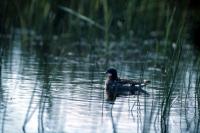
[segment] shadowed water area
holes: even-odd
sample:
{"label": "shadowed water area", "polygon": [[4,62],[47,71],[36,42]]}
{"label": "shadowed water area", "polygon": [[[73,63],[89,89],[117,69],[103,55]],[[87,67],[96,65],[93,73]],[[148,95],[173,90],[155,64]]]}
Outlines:
{"label": "shadowed water area", "polygon": [[[86,42],[82,41],[69,44],[70,50],[64,47],[58,55],[36,48],[31,43],[31,49],[24,46],[19,33],[14,33],[12,39],[1,39],[1,50],[2,54],[1,59],[0,106],[0,133],[96,133],[131,133],[129,132],[137,133],[148,132],[152,133],[159,132],[198,132],[199,130],[199,79],[199,69],[196,61],[198,56],[194,54],[194,50],[190,45],[186,43],[182,46],[181,51],[176,50],[176,43],[171,50],[175,53],[179,53],[177,61],[171,61],[171,55],[155,54],[154,42],[150,39],[142,42],[136,41],[129,42],[121,41],[110,42],[111,49],[109,57],[103,52],[98,53],[93,50],[83,53]],[[118,97],[113,105],[105,101],[104,90],[105,71],[109,67],[115,67],[118,71],[120,77],[124,78],[141,80],[146,79],[151,80],[150,84],[143,88],[151,95],[147,97],[141,95],[131,95]],[[124,49],[112,47],[116,46],[124,45],[130,42],[132,47]],[[80,51],[73,49],[74,45],[81,47]],[[95,45],[102,46],[101,41],[97,41]],[[141,47],[136,43],[142,43]]]}

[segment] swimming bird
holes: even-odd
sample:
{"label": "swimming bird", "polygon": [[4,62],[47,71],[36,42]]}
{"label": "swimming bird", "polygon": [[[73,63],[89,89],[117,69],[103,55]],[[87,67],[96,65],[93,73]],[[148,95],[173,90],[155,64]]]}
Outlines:
{"label": "swimming bird", "polygon": [[117,97],[121,95],[133,95],[137,93],[135,92],[146,94],[144,95],[149,95],[149,93],[141,88],[151,82],[147,80],[141,81],[143,82],[137,81],[136,81],[125,79],[120,79],[117,74],[117,70],[113,68],[111,68],[106,71],[107,77],[107,78],[105,82],[105,86],[106,96],[108,101],[114,101],[116,98]]}

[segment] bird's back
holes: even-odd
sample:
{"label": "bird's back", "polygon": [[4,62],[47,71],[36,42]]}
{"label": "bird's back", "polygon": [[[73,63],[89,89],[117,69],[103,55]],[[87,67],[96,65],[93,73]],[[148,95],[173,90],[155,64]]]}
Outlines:
{"label": "bird's back", "polygon": [[131,95],[135,94],[136,91],[141,92],[141,93],[149,95],[146,91],[142,89],[142,86],[137,86],[129,84],[123,84],[120,82],[116,80],[108,80],[105,82],[105,86],[106,96],[108,100],[115,100],[116,98],[117,97],[121,95]]}

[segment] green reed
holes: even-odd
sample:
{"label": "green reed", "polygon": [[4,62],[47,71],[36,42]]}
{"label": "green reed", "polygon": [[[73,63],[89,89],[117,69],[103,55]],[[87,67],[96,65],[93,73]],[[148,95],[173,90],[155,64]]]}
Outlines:
{"label": "green reed", "polygon": [[103,0],[103,4],[104,18],[105,32],[105,40],[106,48],[108,51],[108,47],[109,43],[108,45],[109,41],[109,29],[110,25],[111,13],[109,9],[108,2],[107,0]]}
{"label": "green reed", "polygon": [[196,64],[197,68],[196,78],[195,87],[195,102],[197,107],[196,107],[195,112],[195,116],[196,118],[194,119],[195,123],[194,121],[195,125],[193,133],[194,132],[199,132],[200,128],[199,130],[200,126],[199,128],[200,122],[200,117],[199,119],[200,111],[200,72],[199,74],[200,66],[200,58],[198,58],[197,61],[197,66]]}
{"label": "green reed", "polygon": [[[170,44],[169,39],[170,41],[169,35],[172,23],[173,23],[173,18],[175,13],[175,9],[174,9],[167,25],[166,34],[165,38],[167,47],[164,48],[167,48],[168,46],[168,50],[165,51],[169,53],[166,54],[171,56],[169,56],[169,61],[167,62],[165,66],[166,70],[166,81],[164,82],[165,84],[165,89],[163,97],[161,112],[161,131],[164,132],[169,132],[169,122],[171,106],[173,105],[173,102],[178,98],[176,97],[174,98],[172,97],[174,92],[177,91],[175,83],[177,75],[181,69],[181,66],[179,65],[181,58],[182,54],[182,50],[184,39],[183,39],[185,31],[185,21],[186,17],[185,13],[182,17],[182,20],[179,28],[176,43],[175,41],[176,47],[170,46],[173,44]],[[172,54],[169,54],[170,53]]]}
{"label": "green reed", "polygon": [[[105,0],[101,1],[100,0],[94,1],[81,1],[78,3],[74,1],[67,2],[63,0],[59,2],[55,1],[43,0],[41,1],[37,0],[33,0],[29,1],[19,0],[21,1],[5,2],[1,5],[2,15],[4,11],[8,15],[3,17],[6,21],[1,25],[8,24],[7,27],[16,26],[20,28],[24,28],[35,31],[37,35],[52,36],[55,32],[55,30],[57,34],[70,34],[68,33],[77,35],[77,32],[82,32],[83,29],[87,32],[93,31],[97,36],[101,31],[95,30],[88,25],[92,25],[99,29],[104,30],[103,35],[105,40],[105,44],[108,45],[109,39],[112,33],[112,37],[118,37],[127,35],[130,31],[134,31],[134,33],[145,34],[145,31],[150,31],[154,29],[158,25],[163,25],[164,19],[167,14],[165,6],[161,6],[161,9],[159,5],[166,5],[166,2],[164,1],[157,2],[153,4],[148,2],[147,0],[137,1],[138,0],[130,1],[115,1],[113,0],[109,1]],[[157,21],[156,26],[152,19]],[[82,23],[86,28],[81,28]],[[86,21],[86,25],[81,21]],[[158,30],[164,28],[160,26]],[[141,30],[146,30],[142,33]],[[15,12],[15,18],[14,16],[13,12]],[[158,13],[157,9],[159,9]]]}
{"label": "green reed", "polygon": [[[182,45],[184,40],[183,38],[185,27],[185,20],[187,15],[184,11],[181,15],[181,23],[175,27],[179,20],[177,20],[178,12],[178,7],[171,9],[166,1],[157,1],[152,3],[147,0],[137,1],[138,0],[128,1],[113,1],[115,0],[107,1],[108,0],[84,1],[79,2],[75,1],[67,2],[63,0],[61,2],[45,0],[34,0],[28,1],[23,0],[19,1],[13,1],[11,2],[5,1],[0,5],[1,9],[0,13],[4,21],[0,21],[4,28],[8,29],[11,27],[18,27],[21,29],[26,29],[34,31],[35,33],[33,38],[38,35],[42,35],[42,41],[46,39],[51,40],[53,35],[56,34],[66,37],[64,39],[68,40],[67,36],[75,36],[75,41],[84,37],[88,37],[88,39],[92,44],[95,39],[103,40],[105,51],[102,55],[107,54],[110,49],[110,41],[123,37],[133,31],[133,35],[129,38],[135,38],[137,37],[142,38],[149,37],[149,32],[156,30],[164,32],[164,35],[160,35],[162,39],[166,42],[164,48],[160,45],[162,44],[158,38],[157,48],[156,52],[160,54],[168,57],[168,61],[164,65],[167,74],[164,83],[165,88],[163,96],[161,99],[162,103],[162,107],[156,115],[159,116],[160,112],[161,126],[162,132],[168,132],[168,125],[170,114],[171,106],[176,98],[172,97],[176,89],[175,82],[178,74],[181,68],[180,63],[179,65],[182,55]],[[55,51],[55,46],[50,46],[56,44],[59,53],[64,54],[67,50],[76,49],[76,47],[66,46],[61,45],[62,41],[58,40],[51,43],[44,43],[49,49],[45,52]],[[200,102],[199,97],[199,78],[197,78],[196,87],[196,99],[199,107]],[[40,114],[39,119],[43,118],[42,117],[44,105],[41,102],[40,107]],[[154,108],[152,108],[149,121],[153,122]],[[176,48],[172,48],[172,44],[174,41],[176,45]],[[103,47],[91,47],[95,49],[100,50]],[[172,37],[174,34],[174,28],[178,36]],[[120,46],[116,44],[116,47],[128,47],[126,46]],[[24,36],[29,40],[30,35]],[[125,45],[132,45],[131,41]],[[121,48],[117,53],[121,55]],[[197,125],[196,130],[199,130]],[[42,125],[41,121],[38,122]],[[90,45],[87,42],[86,45]],[[152,103],[154,106],[156,103]],[[137,47],[139,47],[138,43]]]}

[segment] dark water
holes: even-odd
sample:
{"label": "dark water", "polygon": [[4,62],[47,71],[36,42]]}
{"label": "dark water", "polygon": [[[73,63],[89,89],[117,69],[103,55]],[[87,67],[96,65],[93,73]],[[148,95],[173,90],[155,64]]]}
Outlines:
{"label": "dark water", "polygon": [[[165,66],[161,66],[168,60],[168,57],[153,53],[150,49],[143,56],[142,49],[147,48],[151,41],[146,41],[146,45],[134,50],[130,49],[115,57],[107,63],[102,55],[87,54],[82,56],[70,52],[64,56],[57,56],[49,54],[44,54],[35,50],[28,50],[22,46],[21,40],[16,37],[11,41],[9,46],[3,51],[1,70],[0,107],[0,132],[3,133],[93,133],[128,133],[132,132],[135,133],[148,132],[152,133],[159,132],[198,132],[199,126],[199,114],[198,95],[196,90],[197,68],[195,65],[195,56],[190,45],[184,45],[183,52],[176,77],[173,87],[174,91],[170,96],[170,101],[168,106],[169,112],[163,111],[166,93],[168,75],[165,70]],[[150,93],[149,98],[139,95],[118,97],[114,104],[110,104],[105,101],[104,94],[104,83],[106,67],[113,66],[119,70],[119,74],[122,78],[141,79],[147,79],[153,82],[144,89]],[[1,45],[7,46],[6,42],[2,41]],[[126,56],[131,57],[127,59]]]}

